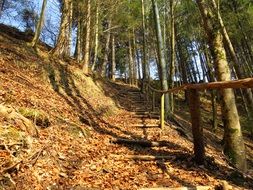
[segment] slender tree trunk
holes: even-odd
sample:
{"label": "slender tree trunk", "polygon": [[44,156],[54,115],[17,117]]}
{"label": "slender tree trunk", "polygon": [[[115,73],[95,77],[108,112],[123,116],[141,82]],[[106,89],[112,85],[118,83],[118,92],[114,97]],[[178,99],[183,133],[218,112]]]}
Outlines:
{"label": "slender tree trunk", "polygon": [[[217,90],[211,90],[211,95],[212,111],[212,128],[214,132],[216,131],[217,127]],[[213,67],[209,58],[209,55],[208,50],[205,43],[204,43],[203,47],[204,55],[206,63],[208,76],[208,82],[215,82],[216,80],[214,73],[212,72],[213,68]]]}
{"label": "slender tree trunk", "polygon": [[133,75],[134,85],[137,86],[138,86],[137,75],[137,63],[138,65],[136,58],[137,57],[136,54],[136,46],[135,35],[135,31],[133,28],[133,35],[132,39],[133,43],[133,51],[132,49],[133,53]]}
{"label": "slender tree trunk", "polygon": [[142,65],[143,75],[142,92],[144,92],[144,83],[147,82],[148,72],[147,57],[146,58],[147,53],[146,42],[146,32],[145,15],[145,0],[142,0],[142,22],[143,38],[143,44]]}
{"label": "slender tree trunk", "polygon": [[129,33],[128,49],[129,61],[129,83],[130,85],[134,85],[133,68],[134,67],[133,64],[134,64],[133,61],[133,57],[132,44],[131,37]]}
{"label": "slender tree trunk", "polygon": [[[162,35],[160,23],[160,20],[158,8],[156,0],[152,0],[153,11],[155,22],[155,26],[157,42],[158,56],[159,62],[161,69],[161,76],[162,90],[168,90],[167,76],[167,72],[165,58],[164,47]],[[165,114],[166,118],[167,118],[169,110],[169,98],[168,94],[165,94]]]}
{"label": "slender tree trunk", "polygon": [[[222,110],[223,116],[225,123],[225,143],[224,152],[229,158],[234,165],[239,169],[246,172],[247,167],[246,160],[245,149],[240,123],[235,101],[234,93],[232,89],[225,89],[221,90]],[[231,77],[229,66],[227,61],[224,47],[222,43],[222,36],[218,27],[213,27],[218,24],[215,20],[214,16],[210,10],[206,5],[203,0],[196,0],[201,13],[204,23],[204,27],[207,34],[210,47],[214,61],[215,66],[219,81],[229,81]]]}
{"label": "slender tree trunk", "polygon": [[91,70],[94,71],[95,69],[95,65],[96,67],[98,53],[99,39],[99,4],[97,4],[96,11],[96,17],[95,32],[95,43],[94,54],[94,58]]}
{"label": "slender tree trunk", "polygon": [[[179,62],[181,70],[183,84],[187,84],[188,83],[187,70],[186,63],[187,65],[187,58],[184,49],[182,48],[183,44],[183,43],[179,36],[177,39],[177,45],[179,56]],[[186,90],[185,93],[185,101],[187,101],[187,96],[188,98],[187,92]]]}
{"label": "slender tree trunk", "polygon": [[[77,28],[77,34],[76,45],[75,56],[78,62],[80,62],[82,59],[82,46],[83,48],[82,43],[83,42],[82,38],[83,40],[82,35],[83,27],[82,16],[80,11],[78,11],[78,15]],[[80,3],[77,4],[80,6]]]}
{"label": "slender tree trunk", "polygon": [[[170,19],[171,37],[170,42],[171,54],[170,65],[170,69],[169,74],[170,72],[169,81],[169,88],[173,88],[174,86],[175,67],[176,56],[175,51],[175,20],[174,9],[175,3],[174,5],[174,0],[170,0]],[[172,117],[172,115],[174,111],[174,102],[173,93],[170,93],[169,96],[170,109],[169,110],[169,117]]]}
{"label": "slender tree trunk", "polygon": [[90,54],[90,41],[91,25],[91,0],[88,0],[87,3],[87,14],[86,21],[87,19],[86,27],[86,31],[85,46],[84,55],[83,68],[83,72],[86,74],[88,74],[89,70]]}
{"label": "slender tree trunk", "polygon": [[111,77],[112,81],[115,81],[115,72],[116,68],[115,53],[115,37],[116,36],[112,35],[112,60],[111,73]]}
{"label": "slender tree trunk", "polygon": [[138,72],[138,81],[142,80],[141,79],[141,70],[140,63],[141,65],[140,60],[140,59],[138,47],[137,46],[136,53],[137,64]]}
{"label": "slender tree trunk", "polygon": [[[106,40],[105,48],[104,52],[104,56],[102,65],[101,70],[101,75],[102,77],[106,77],[106,73],[108,61],[108,56],[109,52],[110,42],[111,35],[110,31],[107,31]],[[108,30],[111,26],[111,20],[109,20],[108,23]]]}
{"label": "slender tree trunk", "polygon": [[35,35],[34,35],[31,45],[32,47],[36,47],[37,44],[39,40],[39,38],[41,31],[43,25],[45,12],[47,1],[48,0],[43,0],[43,1],[40,17],[38,23],[36,27]]}
{"label": "slender tree trunk", "polygon": [[1,19],[2,13],[4,9],[5,1],[7,0],[0,0],[0,17]]}

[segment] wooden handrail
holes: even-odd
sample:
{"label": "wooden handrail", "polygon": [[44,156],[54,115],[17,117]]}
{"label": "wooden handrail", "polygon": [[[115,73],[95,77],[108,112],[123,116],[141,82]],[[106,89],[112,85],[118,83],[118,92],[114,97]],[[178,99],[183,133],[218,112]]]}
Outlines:
{"label": "wooden handrail", "polygon": [[177,92],[181,90],[187,90],[194,89],[198,90],[217,89],[222,89],[231,88],[235,89],[242,88],[253,88],[253,78],[245,78],[245,79],[226,81],[221,81],[208,83],[190,84],[185,84],[181,86],[174,88],[170,89],[166,91],[156,89],[149,84],[148,85],[148,86],[151,90],[156,92],[165,94],[166,93],[173,93]]}
{"label": "wooden handrail", "polygon": [[174,88],[164,91],[156,89],[153,87],[148,83],[147,82],[147,87],[153,91],[152,105],[155,105],[155,101],[154,94],[156,92],[161,94],[161,98],[160,119],[160,126],[162,130],[164,129],[165,117],[164,102],[165,104],[165,94],[168,93],[173,93],[177,92],[181,90],[188,90],[189,104],[191,116],[192,129],[194,148],[195,159],[198,163],[202,164],[204,162],[205,154],[205,150],[203,134],[203,126],[201,125],[200,104],[200,97],[198,91],[202,90],[213,89],[223,89],[230,88],[234,89],[243,88],[253,88],[253,78],[244,78],[246,79],[227,81],[222,81],[207,83],[191,84],[187,84]]}

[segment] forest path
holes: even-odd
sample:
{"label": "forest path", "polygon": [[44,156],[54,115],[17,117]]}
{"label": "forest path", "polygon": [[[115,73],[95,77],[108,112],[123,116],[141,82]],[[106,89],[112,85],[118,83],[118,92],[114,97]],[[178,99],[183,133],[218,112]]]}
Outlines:
{"label": "forest path", "polygon": [[[204,165],[199,165],[194,162],[193,145],[191,137],[182,135],[177,129],[180,128],[172,123],[168,126],[166,126],[164,131],[160,130],[159,119],[159,109],[152,113],[152,103],[147,101],[139,89],[118,85],[114,84],[114,86],[119,92],[116,99],[124,110],[118,121],[113,123],[121,130],[121,133],[113,137],[109,137],[109,141],[113,151],[108,155],[109,161],[115,164],[113,168],[117,168],[117,175],[126,175],[122,178],[127,181],[132,188],[143,187],[192,187],[203,186],[204,190],[206,186],[213,187],[221,185],[221,180],[231,180],[231,178],[227,177],[231,170],[223,156],[218,152],[220,151],[214,143],[206,147],[206,160]],[[239,178],[235,184],[240,185]],[[236,188],[241,189],[238,185]],[[191,131],[189,127],[188,132]]]}
{"label": "forest path", "polygon": [[138,89],[120,85],[113,84],[113,87],[119,91],[115,99],[123,110],[117,117],[114,117],[109,126],[105,126],[105,129],[111,131],[104,142],[107,141],[103,147],[108,151],[101,154],[103,160],[107,160],[101,165],[111,168],[104,170],[105,174],[103,177],[112,183],[113,187],[123,185],[125,189],[137,189],[140,187],[192,187],[204,185],[210,185],[214,186],[220,183],[216,178],[222,174],[208,171],[209,170],[219,170],[217,165],[209,158],[207,162],[210,167],[203,169],[203,166],[199,166],[194,163],[194,159],[192,146],[192,142],[183,136],[171,127],[166,126],[164,131],[160,130],[159,119],[159,115],[158,111],[154,112],[151,111],[151,103],[147,101],[142,93]]}

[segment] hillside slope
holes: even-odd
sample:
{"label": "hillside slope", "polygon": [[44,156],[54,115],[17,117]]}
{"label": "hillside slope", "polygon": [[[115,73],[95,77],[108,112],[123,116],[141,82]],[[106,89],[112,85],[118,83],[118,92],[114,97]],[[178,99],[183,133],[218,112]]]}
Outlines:
{"label": "hillside slope", "polygon": [[[162,133],[160,129],[136,128],[135,124],[144,120],[133,116],[133,112],[127,111],[133,109],[143,109],[144,105],[135,103],[136,95],[140,97],[137,89],[118,83],[112,83],[93,76],[85,76],[74,60],[70,59],[60,60],[47,55],[51,48],[41,43],[36,51],[26,45],[30,37],[15,29],[0,24],[0,189],[85,189],[89,188],[100,189],[137,189],[141,187],[172,187],[206,185],[215,186],[220,184],[222,180],[226,180],[238,189],[252,189],[252,181],[244,181],[242,176],[238,174],[226,163],[225,158],[214,144],[207,147],[207,160],[204,167],[194,164],[192,145],[191,140],[182,136],[175,130],[169,127]],[[119,145],[110,142],[116,138],[128,138],[151,141],[157,140],[166,141],[169,146],[165,147],[146,147]],[[123,157],[127,155],[147,155],[151,156],[164,155],[171,156],[170,160],[150,161],[122,160],[117,157]],[[156,124],[157,120],[147,120]],[[34,131],[33,127],[38,130],[38,135]],[[135,92],[134,97],[130,98]]]}
{"label": "hillside slope", "polygon": [[[32,155],[23,151],[19,144],[21,140],[27,142],[21,144],[29,143],[31,147],[27,147],[29,151],[38,151],[47,147],[55,154],[60,154],[60,151],[67,151],[64,149],[70,149],[74,152],[87,144],[85,138],[90,135],[91,126],[95,127],[104,122],[103,118],[109,117],[116,112],[119,113],[114,101],[109,97],[117,91],[109,87],[109,83],[83,75],[81,71],[72,60],[55,60],[48,57],[47,52],[49,48],[43,45],[36,51],[26,45],[30,37],[12,27],[0,25],[0,104],[25,116],[38,125],[39,135],[39,139],[30,137],[29,131],[26,131],[23,123],[13,118],[9,119],[1,115],[1,139],[1,144],[13,144],[17,147],[10,147],[10,152],[5,150],[1,151],[3,164],[1,164],[0,168],[7,168],[20,161]],[[29,176],[32,185],[35,181],[33,171],[29,170],[23,172],[24,177]],[[9,160],[11,154],[16,149],[20,150],[20,154],[17,158],[18,160],[13,159]],[[53,160],[50,165],[46,165],[46,169],[56,169]],[[21,183],[26,189],[29,184]],[[22,182],[22,172],[19,178]],[[50,177],[48,181],[52,181]],[[62,148],[64,150],[57,150]]]}

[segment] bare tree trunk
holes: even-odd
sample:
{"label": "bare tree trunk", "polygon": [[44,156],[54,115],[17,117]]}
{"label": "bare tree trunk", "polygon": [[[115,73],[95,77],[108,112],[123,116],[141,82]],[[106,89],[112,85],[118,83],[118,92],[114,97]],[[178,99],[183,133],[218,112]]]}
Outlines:
{"label": "bare tree trunk", "polygon": [[[179,62],[181,70],[183,84],[187,84],[188,83],[187,70],[186,63],[187,65],[187,56],[182,46],[183,46],[182,42],[180,38],[181,37],[178,37],[177,42],[177,47],[179,54]],[[188,97],[187,95],[187,91],[185,91],[185,100],[186,102]]]}
{"label": "bare tree trunk", "polygon": [[96,67],[98,53],[99,39],[99,4],[97,4],[96,11],[96,17],[95,32],[95,43],[94,54],[94,58],[91,70],[94,71],[95,69],[95,65]]}
{"label": "bare tree trunk", "polygon": [[[106,40],[105,48],[104,52],[104,56],[103,61],[101,68],[101,75],[102,77],[106,77],[106,72],[108,61],[109,48],[111,35],[110,31],[107,31]],[[108,30],[111,26],[111,20],[109,20],[108,23]]]}
{"label": "bare tree trunk", "polygon": [[69,16],[70,9],[69,2],[72,0],[64,0],[63,3],[63,8],[62,12],[61,19],[60,29],[57,41],[55,48],[52,51],[53,55],[58,56],[69,56],[69,34],[68,36],[69,30],[69,23],[70,25]]}
{"label": "bare tree trunk", "polygon": [[[158,8],[156,0],[152,0],[152,4],[153,8],[156,30],[156,32],[158,55],[159,62],[161,69],[161,76],[162,90],[168,90],[167,76],[167,72],[165,59],[164,46],[162,36],[161,28],[160,24],[160,20]],[[165,114],[166,118],[167,118],[169,110],[169,98],[168,94],[165,94]]]}
{"label": "bare tree trunk", "polygon": [[[176,56],[175,51],[175,17],[174,13],[175,9],[174,10],[175,6],[174,0],[170,0],[170,19],[171,19],[170,23],[171,33],[170,42],[171,54],[170,65],[170,69],[169,73],[170,73],[168,84],[169,82],[169,88],[173,88],[174,86],[175,67]],[[174,111],[174,102],[173,93],[170,93],[169,96],[170,109],[169,110],[169,117],[172,117],[172,115]]]}
{"label": "bare tree trunk", "polygon": [[38,23],[36,27],[35,35],[34,35],[31,45],[32,47],[36,47],[36,46],[38,42],[41,31],[43,25],[45,12],[47,1],[48,0],[43,0],[43,1],[40,17]]}
{"label": "bare tree trunk", "polygon": [[141,77],[141,70],[140,63],[141,65],[140,60],[138,45],[137,44],[136,53],[137,64],[138,72],[138,81],[140,81]]}
{"label": "bare tree trunk", "polygon": [[[235,101],[234,93],[232,89],[225,89],[221,90],[222,110],[223,116],[225,123],[225,143],[224,152],[229,158],[234,165],[239,169],[246,172],[247,167],[244,143],[238,114]],[[225,50],[222,41],[222,36],[218,27],[213,27],[218,24],[215,20],[214,16],[210,10],[206,5],[203,0],[197,0],[197,3],[202,16],[204,22],[204,26],[208,39],[212,55],[213,56],[217,74],[220,81],[226,81],[230,80],[231,76],[228,63],[226,57]]]}
{"label": "bare tree trunk", "polygon": [[137,75],[137,69],[138,71],[137,66],[138,63],[136,57],[137,59],[136,50],[136,46],[135,35],[135,31],[133,28],[133,35],[132,40],[133,38],[132,42],[133,40],[133,51],[132,49],[133,55],[133,75],[134,85],[137,86],[138,86]]}
{"label": "bare tree trunk", "polygon": [[111,77],[112,81],[115,81],[115,72],[116,68],[115,53],[115,37],[116,36],[112,35],[112,60],[111,73]]}
{"label": "bare tree trunk", "polygon": [[128,49],[129,61],[129,83],[130,85],[134,85],[133,74],[133,63],[134,65],[133,61],[133,57],[132,44],[131,37],[129,33]]}
{"label": "bare tree trunk", "polygon": [[[82,44],[83,40],[82,39],[83,24],[82,23],[82,16],[80,11],[78,11],[78,15],[77,28],[77,34],[76,45],[75,56],[78,62],[80,62],[82,59],[82,46],[83,48]],[[80,6],[80,3],[77,4]]]}
{"label": "bare tree trunk", "polygon": [[83,68],[83,72],[86,74],[88,74],[89,70],[90,54],[90,36],[91,28],[90,30],[91,26],[91,0],[88,0],[87,3],[87,15],[86,19],[87,17],[86,29],[85,46],[84,55]]}
{"label": "bare tree trunk", "polygon": [[[242,79],[246,77],[245,76],[243,72],[241,71],[240,64],[239,60],[237,58],[236,53],[232,44],[229,36],[227,32],[226,28],[224,24],[217,5],[215,1],[216,0],[212,0],[212,4],[214,8],[216,11],[218,19],[221,29],[222,34],[227,46],[227,48],[232,59],[234,64],[233,64],[236,74],[238,77],[238,79]],[[243,98],[246,102],[246,106],[247,106],[246,110],[248,110],[248,113],[246,113],[250,116],[248,118],[251,128],[251,132],[253,136],[253,97],[251,89],[244,89],[242,95],[244,96]]]}
{"label": "bare tree trunk", "polygon": [[1,18],[3,10],[4,10],[5,0],[1,0],[0,3],[0,18]]}
{"label": "bare tree trunk", "polygon": [[147,57],[146,58],[147,53],[146,42],[146,32],[145,15],[145,0],[142,0],[142,22],[143,38],[143,44],[142,65],[143,75],[142,92],[144,92],[144,82],[147,82],[148,72]]}

